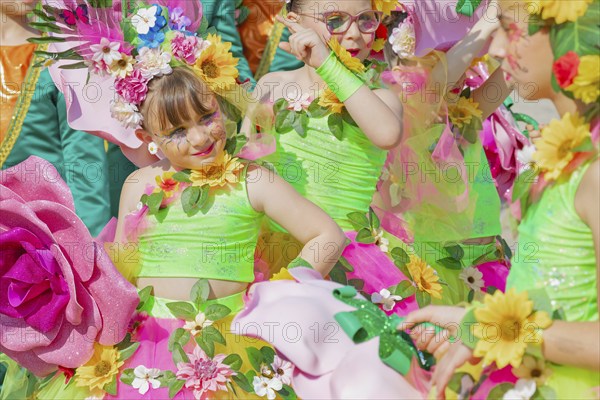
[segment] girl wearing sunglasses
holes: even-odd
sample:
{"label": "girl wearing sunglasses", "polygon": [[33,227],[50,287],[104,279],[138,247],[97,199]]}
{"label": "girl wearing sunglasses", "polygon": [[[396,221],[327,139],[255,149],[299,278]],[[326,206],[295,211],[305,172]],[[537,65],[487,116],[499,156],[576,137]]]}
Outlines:
{"label": "girl wearing sunglasses", "polygon": [[[362,64],[371,51],[383,14],[382,10],[374,9],[370,0],[332,1],[313,0],[309,1],[295,0],[288,4],[287,18],[277,17],[292,32],[288,42],[279,45],[306,64],[297,70],[269,73],[258,82],[256,94],[275,114],[274,135],[276,139],[276,151],[265,158],[274,166],[277,173],[294,186],[296,190],[327,212],[346,233],[352,243],[347,246],[343,257],[353,266],[353,273],[342,270],[331,274],[335,280],[357,279],[365,282],[361,289],[370,294],[377,293],[406,279],[389,257],[393,247],[405,247],[403,242],[382,232],[379,221],[369,209],[388,151],[400,142],[402,135],[402,105],[394,92],[382,88],[370,69]],[[270,222],[268,232],[263,236],[262,257],[269,265],[272,273],[286,266],[295,256],[289,235],[279,226]],[[409,307],[405,301],[401,307]]]}

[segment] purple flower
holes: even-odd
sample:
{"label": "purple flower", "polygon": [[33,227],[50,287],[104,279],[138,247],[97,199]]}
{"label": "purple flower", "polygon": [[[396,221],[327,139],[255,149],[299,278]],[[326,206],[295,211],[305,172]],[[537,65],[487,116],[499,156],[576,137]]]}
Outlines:
{"label": "purple flower", "polygon": [[134,69],[132,73],[124,78],[118,78],[115,82],[115,90],[126,102],[138,105],[144,101],[146,97],[148,89],[148,79],[144,77],[142,71],[138,69]]}
{"label": "purple flower", "polygon": [[125,337],[129,321],[138,303],[136,288],[126,281],[116,269],[101,245],[92,238],[84,224],[75,213],[72,195],[51,164],[40,158],[32,156],[23,162],[2,172],[0,176],[0,205],[2,212],[0,223],[0,330],[2,334],[0,350],[35,374],[42,376],[57,370],[58,366],[76,368],[87,362],[94,352],[94,341],[104,345],[114,345]]}
{"label": "purple flower", "polygon": [[169,24],[171,29],[176,30],[184,30],[191,25],[191,20],[187,16],[183,15],[183,9],[180,7],[176,7],[172,10],[169,9],[169,20],[170,18]]}

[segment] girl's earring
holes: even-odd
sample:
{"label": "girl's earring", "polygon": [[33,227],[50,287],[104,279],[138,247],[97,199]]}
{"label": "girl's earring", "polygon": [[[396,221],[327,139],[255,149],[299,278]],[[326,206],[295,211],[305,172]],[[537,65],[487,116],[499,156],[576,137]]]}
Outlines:
{"label": "girl's earring", "polygon": [[155,155],[158,153],[158,147],[155,142],[150,142],[148,145],[148,150],[150,154]]}

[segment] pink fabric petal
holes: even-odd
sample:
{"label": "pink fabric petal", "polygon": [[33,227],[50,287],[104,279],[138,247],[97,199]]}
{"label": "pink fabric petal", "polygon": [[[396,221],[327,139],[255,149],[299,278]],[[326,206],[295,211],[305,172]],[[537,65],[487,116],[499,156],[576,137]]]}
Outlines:
{"label": "pink fabric petal", "polygon": [[45,376],[57,370],[57,366],[45,362],[38,357],[32,352],[27,352],[15,351],[5,348],[0,345],[0,350],[20,365],[27,368],[31,372],[39,377]]}
{"label": "pink fabric petal", "polygon": [[509,272],[509,268],[504,262],[500,261],[492,261],[486,263],[475,266],[483,275],[484,286],[481,290],[485,292],[485,288],[492,286],[504,292],[506,288],[506,282]]}
{"label": "pink fabric petal", "polygon": [[49,248],[54,242],[51,231],[49,229],[26,204],[20,203],[12,199],[8,200],[0,201],[0,208],[2,211],[2,217],[0,220],[0,230],[6,231],[15,228],[21,228],[30,231],[33,235],[37,237],[44,247]]}
{"label": "pink fabric petal", "polygon": [[65,311],[66,320],[75,325],[79,325],[82,319],[83,307],[78,301],[80,296],[77,292],[77,281],[76,281],[71,267],[62,252],[57,245],[52,245],[51,250],[61,269],[61,273],[67,283],[69,290],[70,298]]}
{"label": "pink fabric petal", "polygon": [[0,174],[0,183],[19,195],[24,201],[45,200],[60,204],[74,212],[75,209],[72,195],[67,185],[62,179],[55,167],[47,161],[37,156],[31,156],[19,164],[7,169]]}
{"label": "pink fabric petal", "polygon": [[93,348],[94,342],[102,325],[102,319],[99,312],[90,295],[80,282],[76,282],[76,291],[78,295],[78,302],[82,305],[83,311],[80,325],[74,325],[65,320],[57,337],[50,345],[34,349],[34,353],[41,359],[50,364],[60,365],[69,368],[75,368],[80,366],[89,360],[93,354]]}
{"label": "pink fabric petal", "polygon": [[51,331],[44,333],[38,331],[27,325],[23,319],[19,318],[13,318],[0,313],[0,325],[2,328],[2,339],[0,346],[3,352],[11,351],[16,352],[27,352],[38,347],[47,346],[53,342],[58,334],[62,322],[62,318],[58,320],[56,325]]}
{"label": "pink fabric petal", "polygon": [[62,253],[68,256],[70,266],[77,274],[80,279],[85,282],[89,280],[93,272],[94,264],[94,252],[93,241],[88,230],[79,217],[73,212],[58,204],[43,200],[30,202],[28,206],[35,212],[39,219],[47,225],[51,231],[55,241],[62,249]]}
{"label": "pink fabric petal", "polygon": [[[99,309],[100,314],[103,316],[103,325],[98,337],[98,341],[103,345],[113,345],[121,341],[126,335],[129,322],[132,317],[139,302],[139,299],[136,288],[123,277],[118,271],[100,244],[94,242],[95,252],[96,268],[92,277],[87,283],[89,291]],[[118,292],[118,296],[114,295]]]}

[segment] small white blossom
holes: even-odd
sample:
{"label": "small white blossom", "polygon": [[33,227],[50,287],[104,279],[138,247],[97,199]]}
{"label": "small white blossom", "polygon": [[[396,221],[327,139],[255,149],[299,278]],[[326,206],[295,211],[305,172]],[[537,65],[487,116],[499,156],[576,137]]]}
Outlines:
{"label": "small white blossom", "polygon": [[156,6],[152,6],[148,8],[143,8],[139,9],[135,15],[131,18],[131,22],[135,28],[138,34],[147,34],[151,28],[155,26],[156,22]]}
{"label": "small white blossom", "polygon": [[271,379],[261,376],[262,377],[256,376],[253,379],[253,383],[255,394],[261,397],[267,396],[267,400],[274,400],[276,397],[276,391],[281,390],[283,386],[282,381],[276,378],[271,378]]}
{"label": "small white blossom", "polygon": [[95,44],[90,46],[90,48],[94,53],[91,59],[97,63],[103,61],[106,65],[110,65],[116,60],[121,59],[121,53],[119,52],[120,44],[119,42],[111,42],[106,38],[102,38],[99,44]]}
{"label": "small white blossom", "polygon": [[189,321],[182,327],[186,330],[190,331],[191,335],[194,336],[198,335],[202,330],[202,329],[207,327],[213,324],[213,321],[207,319],[205,314],[203,312],[199,312],[196,316],[194,321]]}
{"label": "small white blossom", "polygon": [[523,173],[525,170],[529,169],[534,161],[533,156],[536,151],[535,145],[528,145],[519,150],[516,151],[516,158],[520,165],[519,174]]}
{"label": "small white blossom", "polygon": [[401,301],[403,298],[397,295],[392,295],[388,289],[383,289],[378,293],[373,293],[371,297],[372,302],[378,304],[383,304],[383,309],[386,311],[391,311],[394,307],[397,301]]}
{"label": "small white blossom", "polygon": [[160,387],[160,382],[156,378],[160,375],[161,371],[155,368],[148,369],[143,365],[139,365],[134,369],[134,373],[135,377],[132,383],[132,387],[135,389],[138,389],[139,394],[142,395],[146,394],[151,386],[153,390]]}
{"label": "small white blossom", "polygon": [[504,395],[502,400],[530,400],[536,391],[536,384],[534,380],[519,379],[516,384],[514,388],[507,391]]}
{"label": "small white blossom", "polygon": [[172,72],[172,68],[169,64],[171,61],[171,54],[167,52],[163,52],[160,48],[155,48],[144,47],[140,51],[136,59],[143,76],[147,78],[169,74]]}
{"label": "small white blossom", "polygon": [[125,127],[130,128],[134,128],[138,127],[141,123],[143,119],[142,115],[138,111],[138,109],[136,105],[126,102],[121,99],[111,101],[111,105],[110,108],[111,112],[111,116],[121,122]]}
{"label": "small white blossom", "polygon": [[291,362],[281,359],[279,356],[275,355],[273,364],[271,366],[275,374],[275,378],[280,379],[282,383],[287,385],[291,385],[294,366]]}
{"label": "small white blossom", "polygon": [[484,286],[485,284],[483,280],[483,276],[482,272],[477,269],[473,267],[468,267],[461,271],[459,275],[460,279],[462,279],[468,287],[476,292],[480,291]]}
{"label": "small white blossom", "polygon": [[290,93],[285,93],[284,98],[289,104],[287,109],[292,110],[299,112],[307,108],[311,103],[310,98],[310,94],[306,93],[302,94],[294,90]]}

